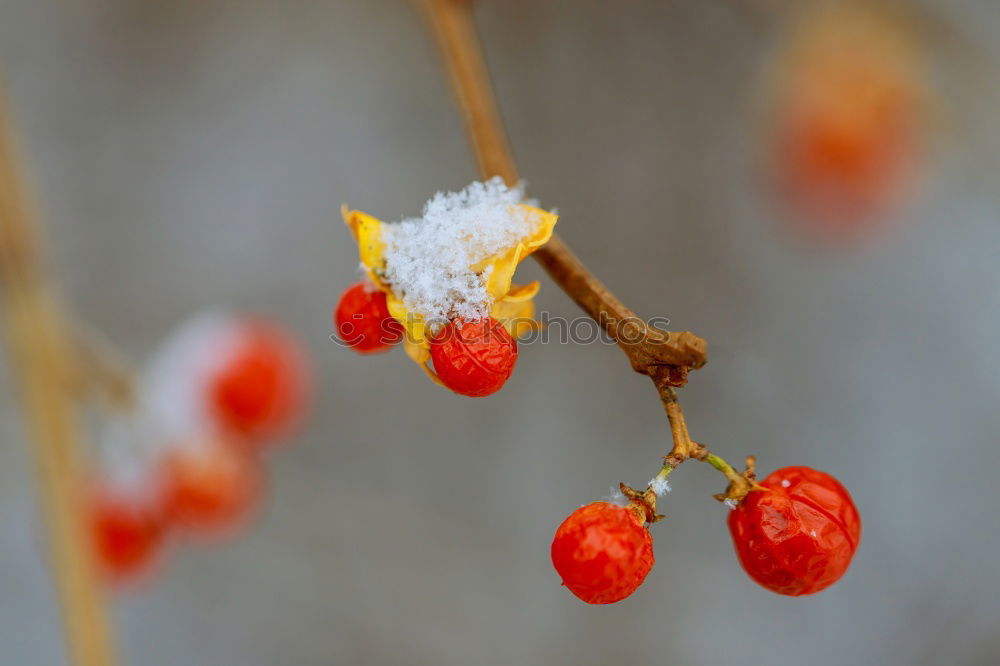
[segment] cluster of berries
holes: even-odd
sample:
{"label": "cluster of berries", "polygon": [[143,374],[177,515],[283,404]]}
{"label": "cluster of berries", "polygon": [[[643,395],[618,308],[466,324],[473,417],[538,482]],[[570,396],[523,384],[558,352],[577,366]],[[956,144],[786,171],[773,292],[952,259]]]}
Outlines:
{"label": "cluster of berries", "polygon": [[[816,593],[830,586],[844,575],[859,544],[861,529],[860,516],[847,490],[831,475],[805,467],[787,467],[776,471],[747,494],[730,512],[728,523],[738,559],[751,578],[764,587],[779,594],[797,596]],[[574,511],[557,530],[551,548],[552,561],[565,586],[582,601],[594,604],[614,603],[631,595],[642,583],[654,564],[653,543],[643,513],[608,502],[595,502]]]}
{"label": "cluster of berries", "polygon": [[421,216],[388,223],[364,212],[342,207],[344,220],[358,246],[360,266],[366,280],[345,290],[335,311],[334,322],[338,338],[360,353],[378,352],[401,342],[408,357],[433,381],[464,396],[483,397],[499,392],[511,375],[518,356],[516,338],[539,329],[542,324],[534,319],[534,299],[540,288],[538,280],[522,285],[513,282],[518,264],[551,239],[558,215],[526,203],[523,185],[509,187],[498,177],[482,182],[474,182],[458,192],[437,192],[425,205]]}
{"label": "cluster of berries", "polygon": [[[369,215],[344,208],[343,215],[358,244],[365,280],[345,290],[334,312],[334,327],[341,342],[362,354],[378,353],[403,342],[408,355],[439,383],[464,396],[483,397],[499,391],[512,373],[519,352],[513,335],[534,327],[532,298],[538,290],[538,282],[518,287],[510,282],[518,262],[550,239],[556,215],[522,204],[522,190],[508,190],[499,179],[471,185],[462,192],[436,195],[425,207],[423,217],[388,225]],[[832,476],[804,467],[791,467],[778,470],[735,502],[728,523],[740,561],[753,580],[776,593],[795,596],[817,592],[836,582],[847,569],[860,540],[860,517],[847,491]],[[596,604],[614,603],[628,597],[641,584],[654,565],[653,545],[647,522],[656,521],[654,502],[636,494],[625,507],[600,501],[574,511],[557,530],[551,549],[552,561],[564,584],[583,601]],[[476,247],[473,240],[487,238],[487,247]],[[451,318],[442,325],[434,325],[444,317]]]}
{"label": "cluster of berries", "polygon": [[210,536],[224,535],[238,528],[260,496],[265,476],[259,453],[271,443],[286,436],[301,416],[308,398],[309,382],[303,355],[298,342],[279,326],[259,319],[205,314],[180,328],[154,360],[142,391],[140,410],[130,417],[128,435],[105,454],[96,474],[87,484],[87,518],[97,564],[110,582],[121,582],[148,571],[163,550],[170,533]]}
{"label": "cluster of berries", "polygon": [[[500,322],[488,316],[481,319],[468,321],[455,319],[440,327],[429,339],[431,360],[438,379],[455,393],[471,397],[485,397],[500,390],[512,373],[518,355],[517,342]],[[341,341],[359,353],[367,354],[385,351],[402,341],[406,335],[404,326],[390,314],[385,293],[363,282],[352,286],[343,293],[335,312],[335,328]]]}

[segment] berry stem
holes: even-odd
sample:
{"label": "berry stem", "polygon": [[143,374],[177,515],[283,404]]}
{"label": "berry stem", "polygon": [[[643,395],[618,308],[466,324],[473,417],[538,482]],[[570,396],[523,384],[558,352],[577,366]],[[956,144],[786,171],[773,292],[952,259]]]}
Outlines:
{"label": "berry stem", "polygon": [[739,475],[731,465],[719,456],[708,452],[702,460],[707,463],[725,475],[727,479],[732,480]]}
{"label": "berry stem", "polygon": [[[720,456],[711,452],[705,447],[691,439],[675,388],[659,382],[657,386],[670,422],[673,444],[672,450],[664,459],[662,467],[647,487],[647,491],[651,490],[656,482],[665,481],[676,468],[689,458],[706,462],[723,474],[730,483],[725,493],[715,496],[720,500],[740,500],[756,485],[754,481],[755,461],[753,457],[747,457],[747,471],[741,474]],[[655,500],[649,509],[651,513],[656,514]]]}
{"label": "berry stem", "polygon": [[724,493],[715,495],[719,501],[741,501],[751,490],[760,488],[755,479],[755,458],[751,456],[746,457],[746,468],[744,472],[740,473],[721,457],[708,451],[707,449],[703,449],[704,455],[695,457],[709,464],[723,474],[729,481],[729,485]]}
{"label": "berry stem", "polygon": [[691,455],[697,445],[691,439],[683,412],[680,405],[676,389],[672,386],[666,378],[653,376],[653,380],[655,384],[667,415],[673,440],[673,447],[669,455],[665,457],[665,464],[669,464],[675,467],[680,464]]}

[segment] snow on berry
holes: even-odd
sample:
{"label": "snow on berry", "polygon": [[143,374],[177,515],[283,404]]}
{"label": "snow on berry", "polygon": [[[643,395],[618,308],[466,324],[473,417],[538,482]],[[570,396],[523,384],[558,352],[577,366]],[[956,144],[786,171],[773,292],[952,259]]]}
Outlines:
{"label": "snow on berry", "polygon": [[511,283],[518,263],[550,239],[557,215],[523,203],[523,188],[506,186],[498,177],[484,183],[475,182],[459,192],[436,194],[425,206],[422,216],[388,224],[360,211],[343,210],[343,216],[358,245],[362,268],[371,282],[386,295],[388,312],[406,328],[406,353],[436,380],[430,368],[430,338],[449,321],[475,322],[491,317],[504,326],[512,336],[522,335],[537,325],[532,319],[534,312],[533,299],[539,288],[538,281],[519,286]]}
{"label": "snow on berry", "polygon": [[171,335],[149,365],[143,384],[143,399],[151,419],[166,441],[176,441],[210,432],[220,431],[251,445],[260,445],[284,436],[300,419],[308,402],[310,387],[308,369],[301,346],[291,335],[276,323],[257,318],[210,311],[191,319]]}
{"label": "snow on berry", "polygon": [[860,516],[847,490],[831,475],[806,467],[787,467],[776,471],[759,484],[764,488],[751,491],[728,516],[728,524],[739,560],[752,579],[767,589],[783,595],[798,596],[819,592],[839,580],[847,570],[860,540],[861,532]]}
{"label": "snow on berry", "polygon": [[639,587],[654,564],[652,538],[635,512],[607,502],[595,502],[575,510],[557,529],[551,548],[552,561],[564,584],[573,594],[585,602],[593,604],[607,604],[619,601],[629,596]]}
{"label": "snow on berry", "polygon": [[472,268],[492,256],[503,254],[534,234],[541,220],[530,208],[519,206],[524,194],[522,186],[508,188],[499,177],[485,183],[475,182],[460,192],[437,194],[426,203],[421,218],[409,218],[382,228],[382,239],[385,244],[385,280],[401,295],[406,310],[420,314],[428,320],[481,319],[487,315],[493,299],[487,290],[488,274],[484,267],[477,271]]}

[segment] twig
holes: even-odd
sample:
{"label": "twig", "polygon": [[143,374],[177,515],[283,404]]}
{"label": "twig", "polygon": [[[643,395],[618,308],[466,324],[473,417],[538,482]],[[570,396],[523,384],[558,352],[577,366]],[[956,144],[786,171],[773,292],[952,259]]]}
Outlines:
{"label": "twig", "polygon": [[[554,281],[606,330],[628,357],[634,370],[651,377],[669,418],[674,446],[654,480],[664,481],[675,468],[690,457],[708,462],[725,474],[731,485],[722,498],[741,499],[754,485],[752,459],[748,459],[748,470],[741,475],[722,459],[691,440],[674,387],[685,385],[688,371],[703,366],[707,359],[707,342],[690,332],[662,332],[645,324],[604,286],[573,254],[558,236],[554,235],[548,243],[533,254]],[[512,185],[520,179],[512,156],[473,21],[470,0],[418,0],[436,36],[483,179],[499,176]],[[652,481],[644,492],[635,491],[622,483],[622,490],[632,502],[632,507],[651,523],[658,520]]]}
{"label": "twig", "polygon": [[20,377],[37,463],[40,488],[48,526],[51,554],[68,640],[68,653],[75,666],[112,666],[115,662],[108,619],[91,560],[91,550],[85,536],[80,503],[78,458],[81,433],[71,385],[78,371],[74,359],[72,338],[38,259],[40,244],[36,226],[27,209],[15,167],[14,153],[2,101],[0,98],[0,282],[5,298],[11,360]]}
{"label": "twig", "polygon": [[[647,325],[610,292],[575,256],[556,234],[550,241],[532,254],[554,281],[603,327],[628,356],[634,370],[652,377],[661,375],[661,366],[674,366],[668,376],[674,385],[684,385],[688,368],[702,367],[707,359],[707,343],[691,332],[676,333],[659,331]],[[436,36],[462,112],[481,175],[485,179],[498,175],[511,186],[519,181],[518,171],[511,153],[472,19],[470,3],[466,0],[419,0]]]}
{"label": "twig", "polygon": [[74,388],[80,398],[86,400],[99,399],[101,406],[120,412],[130,412],[135,409],[138,398],[134,374],[129,364],[115,348],[97,331],[79,322],[72,326],[74,337],[74,357],[77,370],[74,377],[75,383]]}

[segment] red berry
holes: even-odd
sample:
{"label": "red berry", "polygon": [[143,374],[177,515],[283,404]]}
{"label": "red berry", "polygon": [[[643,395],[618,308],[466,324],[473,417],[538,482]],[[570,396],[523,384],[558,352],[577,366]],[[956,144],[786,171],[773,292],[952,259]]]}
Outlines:
{"label": "red berry", "polygon": [[846,571],[860,541],[861,525],[859,514],[847,490],[831,475],[806,467],[787,467],[774,472],[760,484],[766,489],[751,491],[729,515],[728,523],[739,560],[751,578],[764,587],[780,594],[795,596],[816,593],[835,583]]}
{"label": "red berry", "polygon": [[263,322],[249,322],[245,328],[225,364],[210,381],[209,390],[210,407],[223,427],[233,434],[254,442],[266,441],[290,429],[303,410],[308,390],[308,381],[303,356],[296,341],[280,328]]}
{"label": "red berry", "polygon": [[335,312],[335,320],[338,337],[355,351],[365,354],[384,351],[402,340],[405,330],[403,326],[389,314],[386,294],[365,283],[358,283],[349,288],[343,293]]}
{"label": "red berry", "polygon": [[862,120],[839,118],[836,113],[825,113],[812,110],[809,115],[788,119],[779,140],[778,177],[785,198],[802,221],[810,223],[816,231],[842,235],[861,234],[866,227],[890,210],[904,185],[913,138],[910,134],[905,112],[897,111],[884,117],[873,117]]}
{"label": "red berry", "polygon": [[450,322],[431,340],[430,349],[435,371],[444,384],[457,393],[471,397],[483,397],[499,391],[510,376],[517,359],[517,343],[497,320],[488,317],[477,321],[465,322],[458,320]]}
{"label": "red berry", "polygon": [[184,445],[169,453],[164,462],[165,469],[167,513],[172,522],[192,532],[211,534],[227,531],[236,527],[240,520],[246,516],[260,493],[263,482],[263,473],[257,458],[227,442],[207,440]]}
{"label": "red berry", "polygon": [[564,584],[580,599],[590,604],[605,604],[617,602],[629,596],[639,587],[655,563],[651,535],[634,512],[606,502],[596,502],[575,510],[557,529],[551,548],[552,561]]}
{"label": "red berry", "polygon": [[166,531],[162,508],[157,503],[99,488],[91,491],[88,501],[88,525],[97,565],[105,577],[114,582],[120,582],[146,571],[163,544]]}

